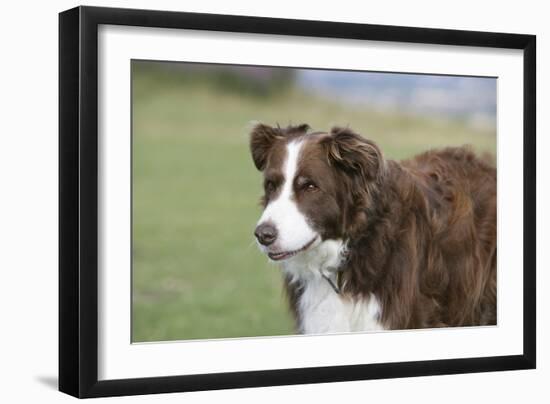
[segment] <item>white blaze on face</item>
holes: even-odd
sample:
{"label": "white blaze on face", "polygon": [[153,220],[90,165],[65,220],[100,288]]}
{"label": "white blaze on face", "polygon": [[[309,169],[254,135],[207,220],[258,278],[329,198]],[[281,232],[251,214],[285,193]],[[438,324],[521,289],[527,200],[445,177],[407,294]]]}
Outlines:
{"label": "white blaze on face", "polygon": [[269,202],[264,211],[257,225],[270,221],[274,225],[278,233],[276,241],[268,247],[260,246],[264,251],[279,252],[288,252],[298,250],[305,246],[315,238],[317,234],[308,223],[306,218],[299,210],[294,197],[293,185],[297,172],[300,155],[304,141],[292,141],[286,145],[286,158],[282,168],[284,178],[282,187],[276,199]]}

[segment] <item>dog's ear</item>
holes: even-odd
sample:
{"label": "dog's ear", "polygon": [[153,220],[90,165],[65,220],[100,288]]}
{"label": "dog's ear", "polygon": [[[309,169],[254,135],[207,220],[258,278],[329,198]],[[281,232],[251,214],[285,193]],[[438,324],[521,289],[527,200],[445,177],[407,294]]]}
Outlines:
{"label": "dog's ear", "polygon": [[325,148],[329,162],[346,173],[357,178],[366,184],[378,180],[383,173],[384,161],[381,151],[375,143],[362,137],[348,128],[334,127],[331,131],[328,136],[321,140],[321,142]]}
{"label": "dog's ear", "polygon": [[250,134],[250,149],[253,161],[256,167],[260,171],[264,171],[269,153],[275,141],[282,138],[283,134],[280,128],[276,128],[260,123],[254,126]]}

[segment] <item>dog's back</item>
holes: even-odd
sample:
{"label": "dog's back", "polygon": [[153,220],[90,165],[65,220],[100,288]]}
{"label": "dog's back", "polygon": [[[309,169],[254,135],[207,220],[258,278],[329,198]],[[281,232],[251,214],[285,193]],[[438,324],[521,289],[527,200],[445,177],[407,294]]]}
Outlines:
{"label": "dog's back", "polygon": [[427,265],[423,284],[427,290],[434,279],[447,284],[446,296],[437,296],[438,300],[445,306],[443,322],[449,325],[480,325],[496,324],[496,170],[492,165],[488,158],[479,158],[467,146],[426,152],[410,160],[402,162],[402,166],[410,172],[425,193],[433,239],[432,243],[433,253],[431,260],[439,261],[439,265]]}

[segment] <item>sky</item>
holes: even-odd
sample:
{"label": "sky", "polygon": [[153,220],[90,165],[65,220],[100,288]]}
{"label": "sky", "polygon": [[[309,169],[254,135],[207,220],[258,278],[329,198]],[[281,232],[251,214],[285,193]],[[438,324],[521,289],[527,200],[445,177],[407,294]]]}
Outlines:
{"label": "sky", "polygon": [[364,104],[378,109],[391,110],[396,110],[427,115],[444,115],[494,126],[496,118],[496,100],[497,78],[491,78],[388,73],[335,71],[299,69],[297,73],[297,84],[306,91],[317,95],[336,98],[341,102],[345,102],[353,104]]}

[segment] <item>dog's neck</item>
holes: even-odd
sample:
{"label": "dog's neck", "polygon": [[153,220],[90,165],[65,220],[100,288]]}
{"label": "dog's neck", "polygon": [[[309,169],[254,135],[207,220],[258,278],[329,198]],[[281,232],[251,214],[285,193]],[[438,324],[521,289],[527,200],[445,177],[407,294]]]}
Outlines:
{"label": "dog's neck", "polygon": [[[382,304],[380,321],[389,328],[407,328],[411,317],[410,311],[417,303],[418,293],[413,293],[410,285],[416,285],[418,275],[428,258],[430,234],[428,207],[422,186],[411,173],[389,160],[392,169],[377,189],[384,191],[371,193],[372,203],[365,210],[365,218],[364,227],[357,230],[349,239],[346,267],[342,274],[342,293],[358,299],[375,296]],[[427,236],[423,238],[416,237],[419,231]]]}
{"label": "dog's neck", "polygon": [[381,311],[379,303],[375,296],[363,296],[358,299],[340,294],[337,278],[337,274],[344,270],[347,251],[346,243],[340,240],[326,240],[308,251],[283,264],[282,268],[286,275],[287,288],[291,295],[291,303],[296,316],[298,332],[309,334],[334,333],[384,329],[379,321]]}

